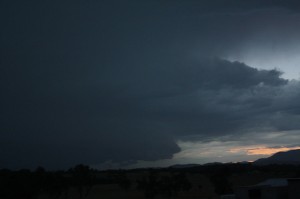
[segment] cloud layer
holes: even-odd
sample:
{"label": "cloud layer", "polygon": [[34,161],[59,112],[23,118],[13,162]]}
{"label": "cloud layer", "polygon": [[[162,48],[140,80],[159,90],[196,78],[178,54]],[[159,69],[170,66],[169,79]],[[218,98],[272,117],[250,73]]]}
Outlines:
{"label": "cloud layer", "polygon": [[[156,1],[145,3],[133,1],[123,2],[101,1],[101,3],[92,1],[66,3],[56,2],[48,3],[15,1],[11,3],[3,1],[1,5],[1,24],[4,30],[1,34],[1,63],[0,81],[1,85],[0,142],[1,167],[21,168],[42,165],[51,168],[66,168],[78,163],[95,164],[106,162],[132,163],[139,160],[151,161],[170,158],[181,150],[178,140],[209,142],[228,136],[238,140],[240,135],[258,132],[262,134],[274,131],[300,130],[300,81],[283,79],[278,69],[257,69],[240,62],[232,62],[221,58],[237,51],[257,31],[265,30],[257,16],[272,15],[298,13],[295,1],[284,5],[280,3],[259,5],[239,2],[225,5],[222,1],[199,3],[195,1],[182,2]],[[298,31],[291,22],[289,32],[281,33],[284,41],[293,38],[297,44],[296,36],[288,37],[293,33]],[[276,24],[272,17],[263,17],[268,23]],[[276,33],[272,33],[269,38],[276,38]],[[252,26],[245,30],[245,24]],[[262,49],[258,43],[256,49]]]}

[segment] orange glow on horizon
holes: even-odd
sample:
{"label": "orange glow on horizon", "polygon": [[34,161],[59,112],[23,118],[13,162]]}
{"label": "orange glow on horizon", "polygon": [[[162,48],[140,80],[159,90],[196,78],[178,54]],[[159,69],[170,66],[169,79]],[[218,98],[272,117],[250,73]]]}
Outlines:
{"label": "orange glow on horizon", "polygon": [[273,148],[263,147],[265,148],[260,148],[248,149],[247,151],[247,155],[272,155],[278,152],[283,152],[291,150],[300,149],[300,147],[289,147],[291,148],[287,147]]}
{"label": "orange glow on horizon", "polygon": [[260,146],[255,148],[243,147],[237,148],[233,148],[228,151],[231,153],[235,153],[244,152],[248,155],[272,155],[278,152],[284,152],[286,151],[300,149],[300,146],[294,147],[283,147],[273,148],[264,146]]}

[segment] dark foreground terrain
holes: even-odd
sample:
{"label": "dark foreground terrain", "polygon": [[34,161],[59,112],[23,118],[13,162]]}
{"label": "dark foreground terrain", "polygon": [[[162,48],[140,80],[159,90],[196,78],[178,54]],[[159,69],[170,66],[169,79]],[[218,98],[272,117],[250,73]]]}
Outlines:
{"label": "dark foreground terrain", "polygon": [[186,168],[141,169],[129,170],[118,170],[98,171],[90,168],[84,165],[78,165],[66,171],[47,171],[39,166],[35,171],[25,170],[13,171],[4,169],[0,170],[0,199],[6,199],[94,199],[99,198],[103,199],[136,198],[185,198],[210,199],[219,198],[220,195],[233,193],[233,191],[236,187],[256,184],[267,179],[274,178],[300,178],[300,165],[275,165],[261,166],[239,163],[241,164],[222,164],[197,166]]}

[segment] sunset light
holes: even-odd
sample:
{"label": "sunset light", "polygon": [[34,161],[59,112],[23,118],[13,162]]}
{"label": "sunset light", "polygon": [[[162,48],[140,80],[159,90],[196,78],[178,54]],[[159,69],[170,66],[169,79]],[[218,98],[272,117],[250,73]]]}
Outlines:
{"label": "sunset light", "polygon": [[300,149],[300,146],[292,147],[283,147],[285,146],[277,147],[270,147],[260,146],[258,147],[251,148],[247,147],[243,147],[233,148],[228,151],[231,153],[237,153],[244,152],[248,155],[272,155],[278,152],[284,152],[286,151]]}

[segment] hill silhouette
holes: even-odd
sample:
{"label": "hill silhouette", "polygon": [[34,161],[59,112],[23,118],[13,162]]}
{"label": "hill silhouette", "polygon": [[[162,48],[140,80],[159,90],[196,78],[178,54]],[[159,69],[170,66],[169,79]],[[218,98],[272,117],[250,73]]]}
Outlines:
{"label": "hill silhouette", "polygon": [[262,165],[279,164],[289,164],[300,165],[300,151],[299,149],[297,150],[292,150],[284,152],[280,152],[276,153],[273,155],[267,158],[265,158],[259,159],[254,162],[255,165]]}

